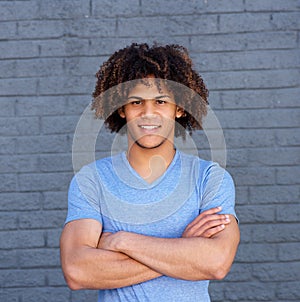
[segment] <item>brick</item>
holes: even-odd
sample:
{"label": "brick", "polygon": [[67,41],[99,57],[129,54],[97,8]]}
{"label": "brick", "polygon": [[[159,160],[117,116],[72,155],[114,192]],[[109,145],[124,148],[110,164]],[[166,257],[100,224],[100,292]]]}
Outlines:
{"label": "brick", "polygon": [[[23,40],[19,40],[15,41],[10,41],[0,42],[0,58],[3,59],[14,59],[29,58],[38,57],[39,53],[39,49],[37,44],[36,44],[31,41]],[[1,28],[2,26],[4,24],[1,24]]]}
{"label": "brick", "polygon": [[[244,262],[251,263],[253,267],[255,263],[263,262],[261,263],[267,262],[276,261],[277,257],[276,244],[268,244],[264,243],[260,244],[253,243],[249,244],[240,243],[238,252],[236,256],[236,261],[240,262]],[[259,264],[256,266],[262,265],[264,264]]]}
{"label": "brick", "polygon": [[53,269],[47,269],[47,277],[49,286],[66,286],[66,283],[63,274],[62,270],[59,268],[55,268]]}
{"label": "brick", "polygon": [[45,245],[44,232],[40,230],[20,230],[14,231],[16,230],[10,231],[2,231],[0,232],[0,236],[1,248],[4,249],[18,249],[27,248],[42,247]]}
{"label": "brick", "polygon": [[69,52],[66,50],[68,43],[67,45],[68,38],[62,37],[64,38],[54,39],[46,39],[34,41],[32,41],[32,44],[36,46],[38,48],[40,57],[60,57],[69,56],[73,54]]}
{"label": "brick", "polygon": [[56,210],[65,210],[67,207],[67,191],[62,191],[64,192],[43,192],[43,209]]}
{"label": "brick", "polygon": [[268,1],[250,0],[246,0],[245,2],[245,6],[247,11],[255,11],[259,12],[260,11],[281,11],[279,12],[285,11],[289,11],[298,10],[299,8],[298,2],[294,0],[286,1],[284,0]]}
{"label": "brick", "polygon": [[253,32],[240,34],[238,33],[222,33],[211,35],[210,34],[204,35],[196,35],[191,37],[191,41],[189,45],[189,50],[192,52],[205,52],[207,51],[212,52],[219,51],[223,52],[228,51],[247,50],[270,49],[280,49],[297,48],[297,33],[292,31],[288,32],[279,32],[275,31],[273,32]]}
{"label": "brick", "polygon": [[90,7],[90,3],[87,1],[78,0],[72,1],[64,1],[54,0],[50,2],[46,1],[47,2],[40,2],[39,9],[39,17],[43,19],[54,19],[79,18],[83,17],[84,18],[89,17]]}
{"label": "brick", "polygon": [[42,249],[30,249],[26,250],[24,249],[19,251],[18,254],[20,266],[20,268],[45,268],[58,267],[60,266],[59,249],[48,249],[44,248]]}
{"label": "brick", "polygon": [[11,38],[16,36],[17,30],[17,22],[1,22],[0,33],[0,39],[2,40],[6,40],[11,39]]}
{"label": "brick", "polygon": [[49,117],[51,116],[47,117],[42,117],[42,133],[45,134],[56,134],[71,133],[75,132],[75,129],[78,122],[79,118],[78,116],[57,116]]}
{"label": "brick", "polygon": [[272,129],[223,129],[227,148],[242,148],[267,147],[271,147],[275,146],[275,131]]}
{"label": "brick", "polygon": [[269,166],[298,165],[300,162],[300,148],[266,148],[263,148],[259,149],[252,149],[248,151],[249,157],[251,160],[251,162],[254,166],[254,164],[259,165]]}
{"label": "brick", "polygon": [[[275,296],[277,285],[273,283],[269,283],[267,284],[263,282],[256,281],[252,281],[245,284],[245,282],[238,282],[226,284],[225,291],[225,301],[256,301],[254,302],[263,301],[275,301]],[[267,291],[266,289],[267,286]]]}
{"label": "brick", "polygon": [[[241,112],[238,116],[234,110],[227,110],[217,111],[217,117],[219,118],[221,125],[225,128],[240,128],[238,129],[247,128],[269,128],[292,127],[300,127],[300,109],[280,109],[270,109],[266,110],[262,109],[246,109]],[[282,119],[282,115],[286,115],[290,117],[289,119]]]}
{"label": "brick", "polygon": [[34,39],[38,39],[43,38],[41,39],[50,38],[58,38],[64,35],[65,33],[65,29],[64,22],[60,20],[30,20],[26,21],[20,21],[19,20],[18,25],[17,35],[10,38]]}
{"label": "brick", "polygon": [[175,16],[153,17],[120,18],[118,22],[118,27],[117,34],[122,37],[123,36],[127,36],[129,31],[133,37],[134,36],[138,37],[151,35],[155,36],[174,35],[190,35],[208,33],[218,33],[217,23],[218,23],[216,15],[202,15],[201,17],[194,15],[190,16]]}
{"label": "brick", "polygon": [[251,243],[252,241],[252,228],[245,224],[242,224],[243,222],[239,225],[240,230],[241,240],[241,242],[246,243]]}
{"label": "brick", "polygon": [[71,301],[73,302],[90,301],[96,301],[97,299],[97,291],[93,290],[82,290],[84,291],[80,291],[72,292],[71,295]]}
{"label": "brick", "polygon": [[264,108],[268,109],[273,108],[286,108],[291,107],[293,108],[298,107],[298,95],[300,92],[299,88],[288,88],[284,89],[276,89],[276,93],[274,93],[273,89],[260,90],[256,91],[250,90],[226,91],[220,92],[220,98],[222,103],[222,107],[226,109],[236,109],[259,108]]}
{"label": "brick", "polygon": [[139,4],[139,0],[126,0],[128,1],[117,0],[113,1],[106,0],[99,2],[95,1],[93,4],[92,8],[92,12],[93,16],[97,17],[102,16],[106,17],[125,16],[132,16],[139,15],[140,9]]}
{"label": "brick", "polygon": [[21,290],[16,290],[15,288],[9,289],[7,289],[1,288],[0,295],[1,302],[2,301],[19,302],[19,295]]}
{"label": "brick", "polygon": [[72,142],[69,136],[65,134],[57,135],[28,136],[18,137],[16,140],[16,154],[20,154],[55,153],[60,153],[71,152],[71,148]]}
{"label": "brick", "polygon": [[233,264],[229,273],[224,280],[232,282],[245,281],[251,281],[252,277],[252,265],[249,263],[233,263]]}
{"label": "brick", "polygon": [[51,155],[44,155],[40,156],[39,167],[41,172],[54,172],[58,171],[65,172],[72,172],[73,170],[72,162],[72,158],[71,154],[66,154],[68,155],[62,154],[63,155],[58,154],[55,154]]}
{"label": "brick", "polygon": [[63,59],[45,58],[42,59],[38,58],[31,58],[29,59],[18,60],[10,61],[5,61],[6,63],[11,62],[12,66],[11,68],[7,69],[8,71],[6,75],[7,78],[12,77],[38,77],[55,76],[59,76],[63,75],[64,71],[64,64]]}
{"label": "brick", "polygon": [[0,277],[0,284],[4,287],[35,287],[42,286],[45,284],[44,279],[44,272],[41,270],[2,270]]}
{"label": "brick", "polygon": [[[222,71],[217,73],[213,72],[208,72],[202,73],[205,82],[208,88],[212,90],[233,89],[244,89],[273,88],[277,88],[279,87],[284,88],[293,87],[299,85],[299,70],[295,69],[291,69],[289,70],[262,70],[258,72],[254,70],[250,71]],[[286,79],[283,83],[282,79]]]}
{"label": "brick", "polygon": [[277,140],[278,145],[283,146],[299,146],[300,144],[300,133],[299,129],[295,128],[291,128],[289,129],[277,129],[275,133],[276,137],[276,142]]}
{"label": "brick", "polygon": [[39,134],[39,120],[37,117],[23,118],[15,118],[11,117],[13,118],[0,118],[0,135],[34,135]]}
{"label": "brick", "polygon": [[0,174],[0,192],[6,192],[15,191],[17,188],[17,178],[15,174]]}
{"label": "brick", "polygon": [[78,74],[83,75],[90,76],[96,74],[97,70],[98,70],[100,65],[104,62],[104,58],[94,57],[74,57],[72,58],[66,59],[65,58],[64,63],[66,67],[66,72],[71,75],[77,76]]}
{"label": "brick", "polygon": [[66,215],[64,211],[57,211],[53,210],[51,211],[50,210],[41,212],[40,211],[34,212],[35,211],[27,212],[22,212],[22,215],[20,215],[19,220],[19,225],[21,229],[41,229],[54,228],[62,226],[65,220]]}
{"label": "brick", "polygon": [[39,170],[39,161],[38,157],[28,156],[19,156],[13,155],[15,156],[0,156],[0,159],[1,173],[8,173],[27,172],[33,172]]}
{"label": "brick", "polygon": [[244,168],[237,167],[233,167],[228,170],[230,171],[233,176],[237,185],[260,185],[275,184],[275,169],[271,167],[269,168],[264,167],[260,167],[259,172],[258,174],[257,167],[248,167],[247,170]]}
{"label": "brick", "polygon": [[89,110],[91,107],[91,97],[75,96],[70,96],[66,97],[66,110],[69,115],[76,115],[78,116],[82,114],[85,110]]}
{"label": "brick", "polygon": [[1,21],[7,21],[12,20],[12,21],[20,19],[30,19],[34,16],[38,16],[38,2],[36,1],[5,1],[1,2]]}
{"label": "brick", "polygon": [[22,210],[26,211],[31,210],[36,210],[40,209],[40,194],[38,193],[30,193],[32,192],[24,193],[19,193],[15,192],[9,193],[2,193],[1,191],[0,198],[0,211],[18,211]]}
{"label": "brick", "polygon": [[92,76],[60,77],[53,77],[41,78],[39,88],[41,95],[54,95],[82,94],[86,94],[90,95],[94,89],[95,83],[94,77]]}
{"label": "brick", "polygon": [[300,260],[299,247],[300,249],[300,244],[299,242],[297,243],[288,243],[278,244],[278,255],[279,261],[298,261]]}
{"label": "brick", "polygon": [[16,230],[18,227],[18,215],[17,213],[3,212],[5,213],[0,213],[0,229],[3,230]]}
{"label": "brick", "polygon": [[[6,268],[11,268],[9,269],[16,268],[18,267],[17,251],[15,250],[0,250],[0,267],[1,269]],[[0,292],[0,296],[1,298],[1,294]]]}
{"label": "brick", "polygon": [[239,218],[241,222],[245,223],[266,222],[274,222],[275,220],[275,210],[273,206],[265,205],[243,205],[241,206],[237,205],[237,209],[239,209]]}
{"label": "brick", "polygon": [[253,242],[262,243],[279,243],[296,242],[300,241],[300,235],[298,231],[300,224],[294,223],[273,223],[275,224],[257,225],[253,226],[252,234],[253,238]]}
{"label": "brick", "polygon": [[13,79],[0,79],[0,95],[3,96],[17,96],[22,95],[26,96],[35,94],[37,90],[37,80],[33,78],[15,78]]}
{"label": "brick", "polygon": [[291,12],[277,13],[274,12],[270,13],[265,13],[261,12],[259,13],[227,14],[220,15],[220,32],[238,32],[261,31],[268,30],[268,31],[281,29],[290,30],[299,29],[299,22],[298,24],[299,17],[299,13],[295,12]]}
{"label": "brick", "polygon": [[0,104],[1,108],[0,113],[0,117],[11,117],[15,115],[15,99],[4,98],[0,98]]}
{"label": "brick", "polygon": [[199,70],[210,71],[244,70],[261,69],[275,69],[294,68],[300,66],[300,57],[297,50],[256,50],[258,51],[225,52],[211,53],[207,53],[199,55],[194,59],[194,63],[198,68]]}
{"label": "brick", "polygon": [[50,115],[61,115],[65,113],[66,109],[65,105],[66,101],[64,97],[58,97],[47,96],[43,97],[18,97],[16,103],[16,112],[17,116],[32,116],[43,115],[41,116]]}
{"label": "brick", "polygon": [[278,284],[277,293],[278,298],[282,300],[287,301],[287,299],[292,299],[290,300],[296,301],[300,299],[300,295],[299,290],[300,282],[297,280],[290,282],[281,282]]}
{"label": "brick", "polygon": [[298,164],[297,166],[293,165],[295,166],[285,167],[276,168],[276,176],[277,184],[285,184],[283,185],[290,184],[299,184],[300,182],[300,167]]}
{"label": "brick", "polygon": [[283,263],[277,263],[253,264],[253,276],[257,278],[261,281],[293,281],[299,279],[300,273],[300,263],[294,262],[285,262]]}
{"label": "brick", "polygon": [[[60,244],[60,238],[64,221],[59,229],[50,229],[46,231],[47,236],[46,239],[47,244],[46,246],[50,248],[59,248]],[[64,214],[65,212],[65,218],[67,215],[67,213],[65,209]]]}
{"label": "brick", "polygon": [[34,296],[33,294],[33,290],[29,288],[27,288],[23,289],[21,294],[22,300],[23,301],[30,302],[34,302],[38,301],[43,302],[61,302],[72,301],[74,300],[69,300],[70,295],[70,291],[68,288],[64,287],[63,288],[59,287],[40,287],[34,289]]}
{"label": "brick", "polygon": [[70,36],[74,36],[82,38],[87,38],[85,37],[91,38],[110,37],[115,36],[116,27],[116,23],[115,19],[111,18],[101,18],[97,19],[85,19],[73,20],[71,19],[65,22],[66,26],[65,27],[65,33]]}
{"label": "brick", "polygon": [[299,222],[300,220],[300,210],[298,202],[299,199],[296,199],[296,196],[294,202],[296,203],[294,204],[289,204],[288,206],[284,205],[278,205],[276,206],[277,218],[276,220],[279,222]]}
{"label": "brick", "polygon": [[41,173],[43,174],[35,173],[23,173],[25,174],[20,174],[18,178],[19,180],[19,185],[20,191],[33,191],[62,190],[66,190],[67,186],[71,179],[71,175],[73,174],[67,173]]}
{"label": "brick", "polygon": [[296,202],[296,200],[299,200],[300,194],[300,188],[296,186],[288,185],[284,185],[280,186],[276,185],[275,186],[257,186],[249,188],[250,195],[249,199],[250,199],[252,204],[286,204]]}

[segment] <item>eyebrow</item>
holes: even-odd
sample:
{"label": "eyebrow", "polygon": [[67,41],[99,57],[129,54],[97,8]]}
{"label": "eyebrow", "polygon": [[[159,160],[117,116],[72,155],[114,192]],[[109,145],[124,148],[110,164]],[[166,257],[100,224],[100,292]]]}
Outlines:
{"label": "eyebrow", "polygon": [[[153,98],[150,99],[153,99],[168,98],[172,98],[168,95],[161,95],[157,96]],[[137,96],[129,96],[128,99],[132,99],[143,100],[147,100],[147,99]]]}

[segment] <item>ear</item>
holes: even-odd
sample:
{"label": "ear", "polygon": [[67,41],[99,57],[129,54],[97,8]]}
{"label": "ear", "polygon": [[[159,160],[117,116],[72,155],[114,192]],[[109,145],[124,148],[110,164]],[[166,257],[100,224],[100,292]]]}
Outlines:
{"label": "ear", "polygon": [[185,113],[183,109],[183,108],[177,106],[176,109],[176,118],[179,118],[185,115],[183,114]]}
{"label": "ear", "polygon": [[124,108],[122,105],[122,107],[118,109],[118,114],[119,114],[121,118],[125,118],[125,115]]}

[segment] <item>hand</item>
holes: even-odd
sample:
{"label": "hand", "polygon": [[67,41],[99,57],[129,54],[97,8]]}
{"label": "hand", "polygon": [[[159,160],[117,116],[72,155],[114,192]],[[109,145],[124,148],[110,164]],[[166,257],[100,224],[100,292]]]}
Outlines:
{"label": "hand", "polygon": [[224,230],[225,226],[230,223],[229,215],[223,214],[216,214],[221,211],[221,207],[216,207],[203,212],[187,226],[182,235],[182,237],[188,238],[193,237],[201,237],[210,238],[214,235]]}
{"label": "hand", "polygon": [[97,246],[98,249],[102,249],[111,250],[112,236],[115,234],[113,233],[108,232],[104,232],[102,233]]}

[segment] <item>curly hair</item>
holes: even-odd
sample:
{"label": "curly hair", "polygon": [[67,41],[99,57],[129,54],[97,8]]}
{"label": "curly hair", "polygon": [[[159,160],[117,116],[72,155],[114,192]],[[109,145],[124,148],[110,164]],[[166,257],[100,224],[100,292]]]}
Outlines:
{"label": "curly hair", "polygon": [[130,89],[136,85],[136,81],[142,81],[149,76],[154,77],[159,90],[162,81],[174,95],[175,101],[177,105],[184,109],[184,113],[182,117],[175,119],[182,127],[175,127],[175,135],[185,137],[185,129],[190,132],[195,129],[202,129],[202,117],[206,115],[208,102],[208,91],[201,76],[194,70],[191,59],[186,48],[175,44],[163,46],[159,46],[155,44],[151,47],[145,43],[141,44],[133,43],[133,44],[114,53],[100,68],[96,74],[97,80],[96,86],[93,95],[92,110],[95,110],[96,117],[105,119],[106,126],[113,132],[119,132],[126,123],[125,119],[120,117],[118,110],[124,103],[124,101]]}

